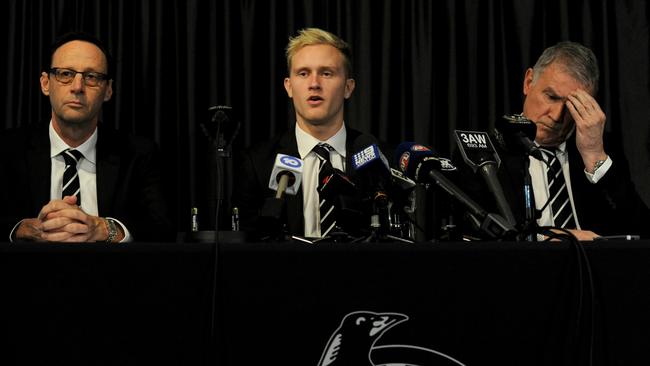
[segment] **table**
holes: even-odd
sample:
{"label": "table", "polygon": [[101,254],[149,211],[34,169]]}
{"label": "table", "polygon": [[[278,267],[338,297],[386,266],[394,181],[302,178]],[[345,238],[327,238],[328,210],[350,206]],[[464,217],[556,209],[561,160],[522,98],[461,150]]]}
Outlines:
{"label": "table", "polygon": [[[40,362],[75,364],[148,364],[159,362],[192,365],[253,365],[258,364],[317,365],[331,337],[348,313],[343,339],[356,339],[341,345],[339,359],[354,352],[370,356],[375,363],[402,362],[408,358],[419,359],[422,365],[462,364],[467,365],[586,365],[591,354],[594,365],[649,364],[647,348],[650,330],[650,241],[584,243],[593,281],[593,298],[585,261],[579,261],[576,248],[567,243],[501,243],[497,242],[404,244],[398,243],[338,244],[264,243],[220,243],[217,252],[214,243],[131,243],[122,245],[0,244],[0,318],[4,339],[0,362],[13,365]],[[370,319],[371,313],[408,317],[367,341],[348,331],[350,319]]]}

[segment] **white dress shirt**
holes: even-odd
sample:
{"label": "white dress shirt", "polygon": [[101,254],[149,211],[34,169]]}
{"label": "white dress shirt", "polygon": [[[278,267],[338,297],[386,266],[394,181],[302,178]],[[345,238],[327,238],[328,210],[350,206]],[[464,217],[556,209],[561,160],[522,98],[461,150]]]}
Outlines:
{"label": "white dress shirt", "polygon": [[[55,131],[51,121],[49,127],[50,153],[51,163],[50,196],[50,200],[62,199],[62,185],[63,175],[65,168],[65,159],[59,154],[68,149],[74,149],[79,151],[83,154],[83,158],[79,161],[77,165],[80,188],[81,202],[81,209],[89,215],[98,216],[97,192],[96,177],[96,145],[98,133],[96,128],[91,137],[79,146],[75,148],[68,146]],[[117,222],[123,229],[125,236],[121,242],[128,242],[133,240],[126,226],[117,219],[111,218]],[[12,242],[13,234],[20,224],[22,220],[15,225],[10,234],[9,238]]]}
{"label": "white dress shirt", "polygon": [[303,130],[296,123],[295,133],[299,154],[304,163],[302,183],[304,224],[304,233],[305,237],[321,237],[320,224],[319,196],[317,192],[318,182],[318,174],[319,160],[316,153],[311,150],[319,143],[328,143],[334,150],[330,152],[330,161],[333,167],[345,171],[345,166],[346,150],[345,146],[346,138],[346,129],[344,123],[338,132],[326,141],[320,141]]}

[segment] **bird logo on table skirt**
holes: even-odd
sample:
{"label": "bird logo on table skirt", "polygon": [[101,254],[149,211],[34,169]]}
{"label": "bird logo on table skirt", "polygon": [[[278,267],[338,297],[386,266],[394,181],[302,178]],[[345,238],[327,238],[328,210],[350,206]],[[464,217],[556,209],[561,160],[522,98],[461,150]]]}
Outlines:
{"label": "bird logo on table skirt", "polygon": [[317,366],[430,366],[465,365],[449,356],[434,350],[412,345],[375,345],[378,339],[390,328],[409,319],[407,315],[396,313],[378,313],[367,311],[357,311],[348,314],[344,317],[339,326],[331,336]]}

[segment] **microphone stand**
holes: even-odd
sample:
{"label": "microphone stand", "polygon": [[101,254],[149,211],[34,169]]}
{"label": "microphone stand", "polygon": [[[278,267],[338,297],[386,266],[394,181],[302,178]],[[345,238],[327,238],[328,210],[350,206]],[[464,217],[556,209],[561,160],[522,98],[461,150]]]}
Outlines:
{"label": "microphone stand", "polygon": [[214,347],[214,353],[209,354],[218,362],[220,356],[221,336],[218,331],[219,319],[218,307],[219,293],[218,288],[219,276],[219,250],[221,235],[228,242],[240,242],[244,241],[243,233],[238,231],[220,231],[219,226],[221,207],[227,197],[228,209],[230,205],[232,186],[232,144],[239,131],[240,125],[238,121],[227,141],[224,125],[231,121],[226,113],[233,108],[226,106],[214,106],[209,108],[209,111],[214,111],[211,121],[212,125],[216,125],[216,132],[213,136],[205,125],[201,125],[204,133],[214,149],[215,183],[215,222],[214,233],[206,232],[196,238],[200,241],[209,242],[211,237],[214,247],[212,283],[210,334]]}
{"label": "microphone stand", "polygon": [[209,109],[215,111],[211,121],[217,125],[215,140],[214,138],[213,143],[215,150],[215,169],[216,173],[215,182],[216,199],[215,206],[215,225],[214,242],[218,244],[222,238],[229,242],[244,242],[244,238],[243,233],[232,227],[228,230],[220,230],[220,215],[222,211],[231,212],[232,208],[231,206],[233,178],[232,144],[239,131],[240,123],[236,122],[235,126],[227,140],[224,126],[228,123],[232,123],[226,112],[233,109],[228,106],[216,106]]}
{"label": "microphone stand", "polygon": [[384,192],[377,192],[373,198],[373,213],[370,218],[370,227],[371,233],[362,242],[394,242],[396,241],[411,244],[415,241],[397,236],[391,234],[391,223],[390,210],[388,198]]}
{"label": "microphone stand", "polygon": [[536,242],[537,240],[537,225],[535,212],[536,212],[535,202],[532,184],[532,181],[529,170],[530,162],[528,155],[525,155],[524,172],[524,193],[525,215],[525,224],[522,232],[527,233],[525,237],[525,241]]}

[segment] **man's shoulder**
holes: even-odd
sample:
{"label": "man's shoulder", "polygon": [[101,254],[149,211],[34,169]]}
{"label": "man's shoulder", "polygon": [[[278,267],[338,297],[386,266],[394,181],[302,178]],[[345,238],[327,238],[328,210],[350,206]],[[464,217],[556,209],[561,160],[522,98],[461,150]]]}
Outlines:
{"label": "man's shoulder", "polygon": [[33,145],[42,145],[42,142],[47,141],[49,142],[48,129],[46,124],[46,126],[30,124],[26,124],[0,131],[0,145],[5,148],[9,148],[14,149],[17,145],[21,148],[28,148]]}
{"label": "man's shoulder", "polygon": [[272,137],[271,139],[256,143],[250,146],[250,147],[244,151],[251,156],[261,158],[267,157],[273,159],[276,153],[282,153],[290,155],[294,155],[297,154],[297,144],[294,132],[292,129],[283,132]]}
{"label": "man's shoulder", "polygon": [[100,125],[98,128],[98,137],[97,144],[98,148],[110,151],[122,151],[130,153],[149,152],[157,150],[157,145],[153,139],[121,130],[115,129],[111,127]]}

